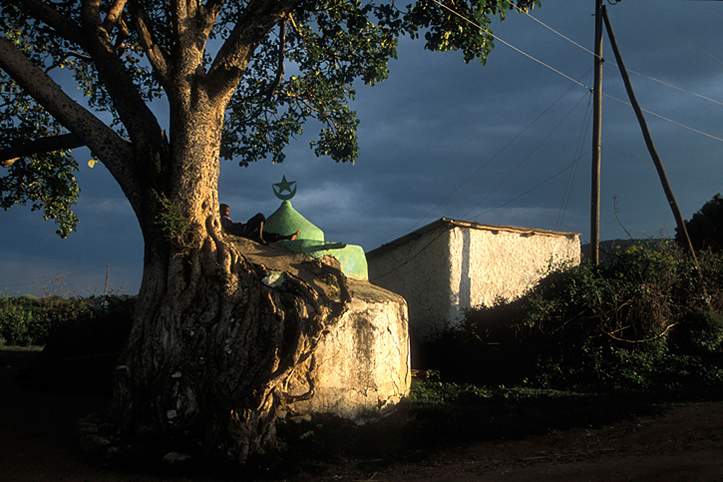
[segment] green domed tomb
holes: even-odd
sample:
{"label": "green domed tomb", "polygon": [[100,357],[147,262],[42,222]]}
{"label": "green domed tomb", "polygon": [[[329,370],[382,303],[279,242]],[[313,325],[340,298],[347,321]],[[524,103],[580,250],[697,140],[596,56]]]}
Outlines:
{"label": "green domed tomb", "polygon": [[317,258],[330,255],[337,259],[340,263],[342,271],[348,278],[367,280],[368,276],[366,257],[361,246],[335,242],[326,242],[323,231],[308,220],[292,207],[290,200],[296,194],[296,181],[287,181],[284,175],[281,183],[274,184],[274,193],[282,202],[281,206],[267,218],[264,227],[264,231],[287,235],[294,234],[297,230],[301,233],[294,241],[282,240],[277,242],[296,252],[302,252]]}

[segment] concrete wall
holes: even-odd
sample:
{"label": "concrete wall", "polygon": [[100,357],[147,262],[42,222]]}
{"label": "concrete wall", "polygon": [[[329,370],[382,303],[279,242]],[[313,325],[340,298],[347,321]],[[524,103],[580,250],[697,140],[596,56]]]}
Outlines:
{"label": "concrete wall", "polygon": [[534,285],[552,262],[567,262],[578,264],[580,260],[579,234],[496,226],[442,219],[367,254],[370,282],[400,294],[406,299],[409,307],[410,331],[419,340],[428,340],[458,322],[466,309],[482,305],[491,305],[497,298],[512,299],[521,295]]}
{"label": "concrete wall", "polygon": [[451,302],[449,308],[448,319],[454,321],[461,318],[465,309],[481,306],[491,306],[498,299],[510,300],[519,297],[536,284],[552,263],[569,262],[573,264],[580,264],[580,246],[579,237],[573,234],[565,235],[549,234],[543,231],[521,230],[489,229],[461,226],[456,226],[450,231],[449,246],[451,269],[450,278]]}
{"label": "concrete wall", "polygon": [[411,335],[417,339],[424,339],[428,333],[437,333],[443,330],[449,317],[452,294],[450,287],[451,265],[449,253],[449,230],[447,226],[440,225],[416,237],[412,236],[398,247],[378,251],[373,255],[367,253],[368,274],[370,282],[399,294],[407,300]]}
{"label": "concrete wall", "polygon": [[[350,280],[349,285],[352,301],[348,311],[337,324],[331,327],[321,342],[313,358],[304,363],[304,368],[312,363],[316,366],[313,397],[291,404],[292,415],[309,414],[329,414],[357,421],[361,421],[367,418],[377,418],[408,395],[411,383],[409,337],[406,301],[398,295],[365,282]],[[309,392],[310,384],[304,375],[307,371],[301,368],[286,389],[289,394],[298,396]]]}

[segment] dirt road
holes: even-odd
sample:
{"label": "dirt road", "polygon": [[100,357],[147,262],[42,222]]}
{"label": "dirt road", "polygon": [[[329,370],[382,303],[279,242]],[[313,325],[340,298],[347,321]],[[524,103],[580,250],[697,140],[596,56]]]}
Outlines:
{"label": "dirt road", "polygon": [[[324,467],[314,474],[302,473],[286,479],[299,482],[308,481],[506,481],[553,480],[558,482],[573,481],[723,481],[723,401],[667,405],[662,415],[623,422],[600,428],[577,428],[523,440],[489,442],[445,450],[416,463],[394,465],[375,472],[360,469],[357,461],[349,460]],[[103,397],[35,391],[18,387],[7,372],[0,369],[0,481],[71,481],[148,482],[168,479],[143,473],[121,471],[108,467],[101,461],[88,459],[78,446],[74,427],[78,419],[105,406],[106,401]]]}

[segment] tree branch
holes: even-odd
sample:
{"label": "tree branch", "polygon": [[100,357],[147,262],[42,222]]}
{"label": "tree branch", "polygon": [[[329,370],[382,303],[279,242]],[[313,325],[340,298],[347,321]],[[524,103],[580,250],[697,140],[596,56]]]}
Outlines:
{"label": "tree branch", "polygon": [[203,36],[208,37],[213,26],[214,25],[224,3],[224,0],[208,0],[201,10],[202,17],[201,18],[203,26]]}
{"label": "tree branch", "polygon": [[[646,339],[640,340],[633,340],[621,338],[614,335],[615,331],[611,332],[609,332],[602,330],[604,334],[614,340],[632,344],[642,344],[650,342],[660,338],[666,335],[669,330],[679,323],[671,323],[660,333],[656,335]],[[621,330],[616,330],[617,331]]]}
{"label": "tree branch", "polygon": [[82,0],[81,5],[81,14],[82,24],[87,27],[92,27],[95,29],[103,26],[102,25],[100,14],[100,0]]}
{"label": "tree branch", "polygon": [[74,134],[64,134],[62,135],[54,136],[33,140],[3,149],[0,149],[0,165],[5,168],[11,167],[17,160],[37,154],[61,150],[67,150],[87,145],[83,140]]}
{"label": "tree branch", "polygon": [[31,61],[6,38],[0,37],[0,67],[25,91],[31,96],[73,134],[83,141],[126,189],[139,182],[135,173],[129,170],[126,161],[133,156],[130,146],[119,137],[117,133],[72,99],[40,68]]}
{"label": "tree branch", "polygon": [[83,33],[77,24],[58,12],[48,4],[39,0],[18,0],[12,2],[22,8],[33,17],[54,29],[57,34],[63,38],[79,45],[83,45]]}
{"label": "tree branch", "polygon": [[137,1],[131,1],[132,18],[134,29],[138,34],[139,40],[155,72],[164,86],[168,91],[168,86],[169,80],[168,75],[169,55],[158,43],[153,37],[152,30],[150,23],[145,12]]}
{"label": "tree branch", "polygon": [[92,59],[101,81],[106,87],[113,100],[113,104],[129,134],[131,140],[137,149],[147,149],[154,145],[158,150],[163,139],[160,126],[155,116],[139,93],[122,60],[118,55],[107,31],[103,28],[100,17],[100,0],[82,0],[82,25],[85,38],[84,46]]}
{"label": "tree branch", "polygon": [[277,72],[275,77],[266,94],[266,102],[270,101],[273,97],[282,80],[285,68],[284,60],[286,40],[286,25],[287,19],[280,23],[279,42],[279,48],[277,66]]}
{"label": "tree branch", "polygon": [[300,0],[251,0],[243,16],[237,23],[233,30],[219,51],[209,71],[209,85],[213,87],[217,94],[225,95],[233,91],[241,77],[255,49],[275,25],[286,18],[300,2]]}
{"label": "tree branch", "polygon": [[114,26],[118,26],[119,21],[122,17],[122,13],[128,0],[114,0],[113,4],[112,4],[108,10],[106,17],[103,22],[103,27],[106,31],[110,32]]}

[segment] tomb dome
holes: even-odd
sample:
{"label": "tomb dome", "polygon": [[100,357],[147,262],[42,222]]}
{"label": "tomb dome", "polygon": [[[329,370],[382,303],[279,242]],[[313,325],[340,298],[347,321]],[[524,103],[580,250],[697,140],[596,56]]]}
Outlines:
{"label": "tomb dome", "polygon": [[294,240],[280,240],[277,244],[282,244],[293,251],[305,253],[317,258],[329,255],[335,258],[339,261],[342,271],[349,278],[368,280],[368,271],[366,257],[362,247],[338,242],[326,242],[324,232],[298,212],[291,204],[290,199],[296,194],[296,181],[288,182],[284,176],[282,182],[274,185],[274,192],[277,197],[282,200],[282,204],[275,212],[268,216],[264,225],[264,231],[284,235],[289,235],[299,231],[299,236]]}
{"label": "tomb dome", "polygon": [[324,243],[324,234],[322,230],[309,221],[297,211],[293,207],[289,200],[284,200],[279,208],[267,218],[264,226],[264,230],[282,235],[289,235],[294,233],[298,230],[300,233],[297,240],[313,241],[320,243]]}

